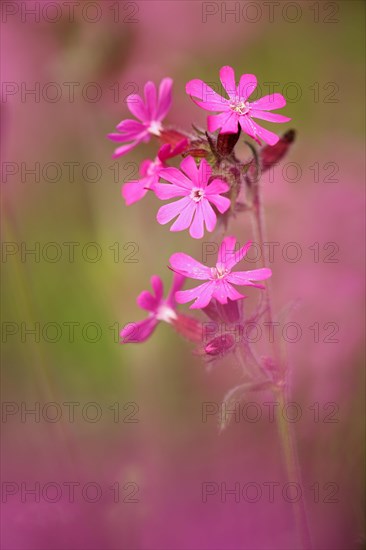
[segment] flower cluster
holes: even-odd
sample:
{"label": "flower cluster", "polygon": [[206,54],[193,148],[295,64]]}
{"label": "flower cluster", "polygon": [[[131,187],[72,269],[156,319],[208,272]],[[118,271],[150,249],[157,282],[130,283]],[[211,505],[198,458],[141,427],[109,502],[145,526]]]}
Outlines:
{"label": "flower cluster", "polygon": [[[140,166],[140,179],[123,184],[121,192],[127,206],[141,200],[150,190],[159,200],[168,201],[158,209],[156,217],[158,223],[163,225],[171,223],[170,232],[188,230],[192,238],[201,239],[206,231],[213,232],[219,225],[225,231],[231,219],[243,211],[256,208],[258,173],[277,163],[293,140],[293,131],[288,132],[281,138],[258,124],[254,119],[280,123],[289,122],[289,118],[271,111],[286,106],[286,98],[277,93],[249,101],[257,86],[256,76],[244,73],[236,83],[234,70],[226,65],[220,69],[220,79],[225,97],[197,78],[187,83],[186,92],[199,107],[211,112],[207,119],[207,131],[194,127],[189,133],[162,124],[172,104],[172,79],[164,78],[157,89],[153,82],[147,82],[144,89],[144,99],[135,93],[128,97],[127,106],[137,120],[127,119],[118,124],[116,133],[109,134],[109,139],[122,144],[115,149],[114,158],[124,155],[140,144],[148,142],[153,136],[160,142],[155,160],[145,159]],[[240,247],[235,236],[225,236],[219,246],[216,265],[208,266],[182,252],[173,254],[168,261],[173,274],[173,284],[168,296],[164,299],[162,279],[155,275],[151,278],[153,294],[144,290],[137,298],[138,305],[149,313],[145,320],[127,325],[121,332],[121,341],[125,343],[143,342],[151,335],[160,321],[165,321],[190,340],[200,344],[197,351],[209,360],[235,350],[238,344],[231,331],[235,327],[242,331],[248,321],[244,319],[242,303],[245,296],[236,287],[266,288],[260,283],[271,277],[271,270],[266,267],[247,271],[234,269],[245,257],[251,245],[250,241]],[[177,305],[191,303],[190,310],[200,310],[213,322],[224,321],[230,330],[210,339],[203,336],[208,323],[178,311]],[[266,144],[257,151],[253,144],[247,142],[250,157],[245,163],[235,156],[235,147],[243,132],[259,145]],[[181,290],[186,279],[199,280],[200,284],[192,288]],[[259,305],[254,315],[258,318],[266,309]],[[179,167],[170,165],[170,160],[179,158]]]}

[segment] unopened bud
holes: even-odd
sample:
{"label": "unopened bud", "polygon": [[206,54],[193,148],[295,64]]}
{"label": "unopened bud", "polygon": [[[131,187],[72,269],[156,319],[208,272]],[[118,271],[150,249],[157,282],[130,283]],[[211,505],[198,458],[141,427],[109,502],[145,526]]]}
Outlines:
{"label": "unopened bud", "polygon": [[199,148],[193,147],[190,149],[189,149],[183,153],[183,155],[184,157],[189,155],[195,158],[207,158],[210,156],[210,152],[205,149],[198,147]]}
{"label": "unopened bud", "polygon": [[219,133],[217,140],[217,152],[220,157],[225,157],[230,156],[234,149],[236,144],[240,138],[241,128],[238,124],[238,129],[236,133]]}
{"label": "unopened bud", "polygon": [[205,353],[210,356],[223,356],[230,352],[233,347],[234,347],[235,343],[235,337],[231,334],[224,334],[216,337],[207,344],[204,349]]}
{"label": "unopened bud", "polygon": [[295,130],[288,130],[273,147],[268,145],[259,150],[255,155],[248,168],[245,178],[249,188],[254,184],[258,182],[258,178],[266,171],[280,162],[287,153],[292,143],[294,142],[296,134]]}
{"label": "unopened bud", "polygon": [[272,146],[267,146],[260,150],[259,155],[261,168],[263,172],[267,170],[278,163],[286,154],[292,143],[294,142],[296,134],[295,130],[290,130],[284,134],[277,143],[276,145]]}

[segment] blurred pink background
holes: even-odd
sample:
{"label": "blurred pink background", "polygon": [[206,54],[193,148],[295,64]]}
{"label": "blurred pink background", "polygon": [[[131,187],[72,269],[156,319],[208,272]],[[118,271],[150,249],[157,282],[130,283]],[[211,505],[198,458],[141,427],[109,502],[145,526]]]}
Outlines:
{"label": "blurred pink background", "polygon": [[[186,232],[175,234],[154,221],[160,202],[152,195],[127,209],[120,193],[121,183],[135,178],[140,161],[155,156],[156,144],[143,145],[118,161],[112,161],[113,144],[105,138],[122,118],[130,118],[125,101],[129,93],[141,91],[146,81],[172,76],[174,100],[167,122],[189,130],[192,123],[203,126],[207,115],[185,95],[185,82],[194,78],[217,83],[220,66],[232,65],[238,74],[255,73],[265,95],[270,81],[289,98],[285,114],[293,119],[284,129],[295,128],[299,137],[286,159],[262,180],[269,238],[275,244],[272,285],[276,311],[289,308],[287,322],[297,322],[302,332],[298,342],[287,344],[292,367],[292,396],[302,413],[295,425],[314,549],[325,550],[361,549],[365,543],[363,518],[364,406],[364,106],[363,4],[357,1],[307,2],[279,3],[271,16],[266,2],[150,1],[84,3],[70,15],[64,2],[15,2],[3,2],[1,46],[2,90],[1,94],[3,278],[2,293],[3,345],[2,548],[9,550],[134,549],[149,550],[293,549],[298,547],[291,506],[282,493],[286,480],[275,424],[269,421],[264,403],[272,400],[268,394],[248,395],[246,402],[255,401],[264,414],[258,423],[242,417],[219,435],[216,416],[201,420],[204,403],[220,403],[228,389],[239,382],[240,373],[231,355],[207,369],[190,345],[164,324],[145,345],[120,346],[115,329],[143,317],[134,300],[156,272],[169,287],[168,258],[179,250],[200,258],[203,243],[191,240]],[[250,238],[251,228],[245,217],[232,223],[230,230],[241,242]],[[85,243],[97,243],[102,254],[96,262],[86,260],[81,252]],[[59,260],[50,262],[42,252],[47,243],[56,243],[63,252]],[[291,263],[283,252],[292,241],[302,250],[299,261]],[[262,491],[255,503],[241,491],[249,482]],[[134,243],[137,262],[126,263],[127,243]],[[219,487],[231,489],[240,484],[240,502]],[[66,252],[68,242],[78,242],[73,262]],[[67,413],[70,402],[77,403],[73,423]],[[74,503],[65,484],[76,482]],[[121,254],[116,263],[112,247],[117,241]],[[202,498],[207,482],[216,494]],[[39,257],[21,251],[39,246]],[[269,496],[268,483],[277,484],[273,500]],[[39,415],[24,415],[24,409],[39,408]],[[319,342],[314,341],[314,323],[319,323]],[[75,323],[74,339],[69,338],[69,323]],[[49,323],[57,325],[46,333],[41,330]],[[42,416],[44,403],[54,405]],[[326,416],[334,410],[334,423]],[[59,340],[52,341],[59,326]]]}

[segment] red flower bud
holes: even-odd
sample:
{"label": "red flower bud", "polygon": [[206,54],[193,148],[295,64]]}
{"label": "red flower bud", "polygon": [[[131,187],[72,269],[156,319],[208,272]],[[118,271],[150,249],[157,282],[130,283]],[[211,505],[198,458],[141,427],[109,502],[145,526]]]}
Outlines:
{"label": "red flower bud", "polygon": [[225,157],[230,156],[234,149],[236,144],[240,138],[241,128],[238,123],[238,129],[236,133],[220,133],[217,138],[217,152],[220,157]]}
{"label": "red flower bud", "polygon": [[234,347],[235,343],[235,337],[231,334],[223,334],[216,337],[207,344],[204,349],[205,353],[210,356],[223,356],[230,352],[233,347]]}
{"label": "red flower bud", "polygon": [[284,134],[277,143],[276,145],[272,146],[266,146],[262,149],[259,152],[260,165],[263,172],[267,170],[271,167],[277,164],[286,154],[291,144],[294,142],[296,133],[295,134],[295,130],[290,130]]}

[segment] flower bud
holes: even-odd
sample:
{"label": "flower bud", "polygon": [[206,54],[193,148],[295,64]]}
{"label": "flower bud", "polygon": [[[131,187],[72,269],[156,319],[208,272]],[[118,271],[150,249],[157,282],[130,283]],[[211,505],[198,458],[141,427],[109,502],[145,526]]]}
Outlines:
{"label": "flower bud", "polygon": [[280,162],[287,153],[289,148],[294,141],[296,134],[295,130],[289,130],[279,140],[276,145],[272,146],[267,145],[258,151],[257,158],[254,158],[251,162],[248,170],[245,176],[246,181],[249,187],[254,183],[258,183],[259,176]]}
{"label": "flower bud", "polygon": [[217,138],[217,152],[220,157],[225,157],[230,156],[234,149],[236,144],[238,141],[240,136],[241,130],[240,126],[238,124],[238,129],[236,133],[220,133]]}
{"label": "flower bud", "polygon": [[294,141],[296,135],[295,130],[290,130],[284,134],[277,143],[276,145],[272,146],[266,146],[260,150],[259,155],[261,168],[263,172],[267,170],[278,163],[287,153],[289,148]]}
{"label": "flower bud", "polygon": [[207,344],[204,348],[205,353],[210,356],[223,356],[230,352],[235,345],[235,337],[231,334],[223,334],[216,337]]}
{"label": "flower bud", "polygon": [[184,152],[183,156],[185,157],[189,155],[195,158],[206,158],[206,159],[210,156],[210,152],[203,148],[197,147],[193,147]]}

